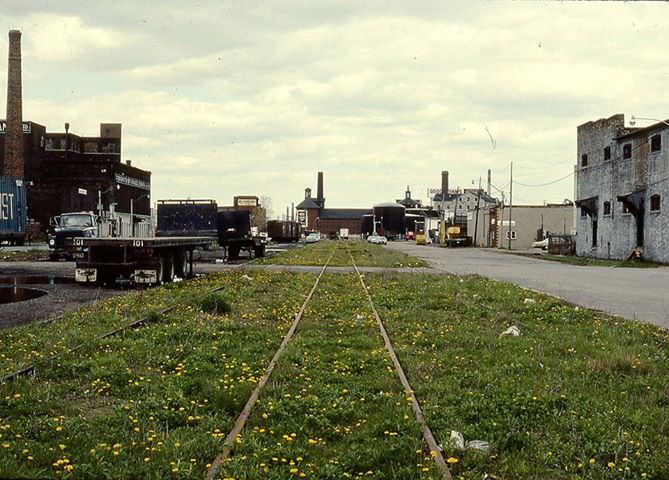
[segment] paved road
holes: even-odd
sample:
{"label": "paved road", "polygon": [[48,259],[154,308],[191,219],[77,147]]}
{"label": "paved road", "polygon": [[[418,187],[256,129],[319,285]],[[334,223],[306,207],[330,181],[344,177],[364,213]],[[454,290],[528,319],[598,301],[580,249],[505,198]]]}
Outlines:
{"label": "paved road", "polygon": [[507,281],[557,296],[575,304],[603,311],[630,319],[637,319],[669,328],[669,268],[627,268],[578,266],[518,256],[485,249],[452,249],[420,246],[404,242],[390,242],[388,248],[401,251],[425,260],[436,270],[460,274],[477,274],[499,280]]}

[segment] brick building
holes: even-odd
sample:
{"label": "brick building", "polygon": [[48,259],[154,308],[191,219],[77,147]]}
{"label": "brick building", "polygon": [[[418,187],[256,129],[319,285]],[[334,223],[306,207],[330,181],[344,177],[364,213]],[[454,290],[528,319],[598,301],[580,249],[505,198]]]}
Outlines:
{"label": "brick building", "polygon": [[347,208],[325,208],[325,199],[323,195],[323,172],[318,172],[317,196],[313,199],[311,188],[305,188],[305,198],[295,207],[297,212],[297,219],[302,225],[306,232],[317,232],[326,235],[337,234],[341,228],[347,228],[350,235],[360,235],[361,231],[361,224],[363,215],[371,213],[371,209]]}
{"label": "brick building", "polygon": [[577,255],[600,258],[625,259],[638,249],[646,259],[665,263],[669,262],[669,213],[666,204],[669,188],[669,122],[659,122],[644,128],[626,128],[624,115],[618,114],[607,118],[585,123],[577,127],[577,162],[575,172],[577,207],[577,236],[576,247]]}
{"label": "brick building", "polygon": [[[150,188],[151,172],[134,167],[130,161],[121,162],[121,124],[101,124],[99,137],[87,137],[66,133],[48,133],[45,127],[36,123],[27,121],[22,123],[23,168],[27,189],[28,218],[36,225],[36,231],[43,233],[48,226],[50,218],[63,212],[82,211],[97,211],[101,191],[103,208],[108,211],[110,203],[115,203],[117,212],[130,213],[130,199],[134,200],[134,214],[141,215],[150,215]],[[6,121],[0,121],[0,158],[4,158]]]}

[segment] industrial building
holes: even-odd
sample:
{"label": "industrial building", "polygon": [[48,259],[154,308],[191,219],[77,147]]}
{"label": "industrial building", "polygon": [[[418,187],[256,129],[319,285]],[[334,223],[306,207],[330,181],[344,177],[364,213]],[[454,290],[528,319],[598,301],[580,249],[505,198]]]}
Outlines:
{"label": "industrial building", "polygon": [[361,224],[363,215],[371,213],[371,209],[347,208],[325,208],[325,203],[323,179],[323,172],[318,172],[317,195],[313,199],[311,188],[306,188],[304,198],[295,208],[297,213],[297,219],[306,232],[316,232],[326,235],[335,235],[343,228],[349,229],[349,235],[360,235],[361,231]]}
{"label": "industrial building", "polygon": [[59,133],[47,132],[45,126],[29,121],[23,121],[22,114],[21,49],[21,32],[13,29],[9,34],[9,53],[7,91],[7,119],[0,121],[0,171],[3,176],[22,180],[27,187],[28,236],[33,239],[43,237],[49,225],[50,218],[64,212],[83,211],[96,211],[101,207],[108,212],[113,204],[116,211],[130,213],[133,208],[136,215],[150,215],[150,172],[133,167],[130,161],[121,163],[121,124],[100,124],[100,135],[96,137],[83,137],[69,132],[69,124],[65,122],[65,132]]}
{"label": "industrial building", "polygon": [[[150,192],[151,172],[132,166],[131,161],[121,162],[121,124],[101,124],[99,137],[84,137],[67,132],[49,133],[43,125],[28,121],[22,123],[23,177],[27,185],[28,216],[33,225],[33,238],[48,228],[50,218],[64,212],[83,211],[97,211],[100,199],[104,210],[108,211],[111,204],[115,204],[115,212],[130,213],[132,200],[135,215],[150,215]],[[4,158],[6,138],[4,121],[0,121],[0,158]]]}
{"label": "industrial building", "polygon": [[665,263],[669,262],[669,213],[664,205],[669,193],[669,121],[660,121],[644,128],[626,127],[623,113],[585,123],[577,127],[577,164],[575,168],[576,194],[578,209],[576,251],[579,256],[613,259],[625,259],[631,256],[641,255],[648,260]]}

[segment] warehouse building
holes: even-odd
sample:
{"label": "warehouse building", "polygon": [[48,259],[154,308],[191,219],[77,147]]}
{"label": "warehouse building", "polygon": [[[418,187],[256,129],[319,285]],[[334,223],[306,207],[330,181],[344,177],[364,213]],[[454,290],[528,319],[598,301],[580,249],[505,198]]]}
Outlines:
{"label": "warehouse building", "polygon": [[647,260],[669,263],[669,213],[666,205],[669,190],[669,121],[660,121],[644,128],[626,128],[624,115],[618,114],[583,124],[577,127],[577,164],[575,169],[577,204],[578,208],[576,251],[579,256],[613,259],[621,259],[641,255]]}
{"label": "warehouse building", "polygon": [[[101,124],[99,137],[86,137],[72,134],[68,131],[60,133],[47,132],[45,126],[28,121],[22,123],[24,181],[27,185],[28,216],[33,227],[32,236],[39,237],[48,228],[50,218],[64,212],[83,211],[97,211],[100,198],[104,210],[108,211],[111,204],[115,204],[115,211],[129,214],[132,200],[135,215],[150,215],[150,192],[151,172],[134,167],[129,160],[121,162],[121,124]],[[4,158],[6,121],[0,121],[0,158]]]}
{"label": "warehouse building", "polygon": [[361,231],[361,224],[363,215],[371,213],[371,209],[349,208],[325,208],[325,200],[323,188],[323,172],[318,172],[317,194],[314,199],[311,188],[306,188],[304,198],[296,207],[297,218],[306,232],[316,232],[325,235],[336,235],[343,228],[349,229],[349,235],[360,235]]}

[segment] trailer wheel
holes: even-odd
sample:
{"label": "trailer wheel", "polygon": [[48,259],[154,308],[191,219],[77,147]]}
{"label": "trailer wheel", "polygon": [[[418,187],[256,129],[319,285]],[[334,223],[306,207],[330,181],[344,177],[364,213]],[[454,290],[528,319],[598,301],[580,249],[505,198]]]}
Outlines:
{"label": "trailer wheel", "polygon": [[235,259],[239,258],[240,248],[239,246],[230,246],[228,249],[228,254],[230,259]]}
{"label": "trailer wheel", "polygon": [[156,285],[160,285],[163,283],[164,271],[165,270],[164,265],[164,259],[161,255],[161,257],[158,257],[158,261],[156,267]]}
{"label": "trailer wheel", "polygon": [[187,252],[184,250],[179,252],[175,257],[175,274],[177,277],[184,278],[186,277],[188,263]]}
{"label": "trailer wheel", "polygon": [[171,255],[166,256],[163,281],[166,283],[169,283],[173,281],[175,277],[175,256]]}
{"label": "trailer wheel", "polygon": [[255,256],[259,258],[265,257],[265,246],[263,245],[261,246],[255,247]]}

